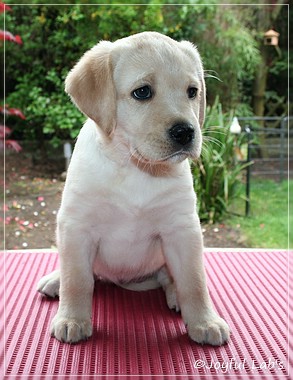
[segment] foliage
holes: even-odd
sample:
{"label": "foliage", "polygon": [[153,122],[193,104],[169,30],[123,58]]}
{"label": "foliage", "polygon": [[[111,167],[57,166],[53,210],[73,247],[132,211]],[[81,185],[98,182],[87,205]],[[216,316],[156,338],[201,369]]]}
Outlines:
{"label": "foliage", "polygon": [[[75,139],[85,118],[76,107],[72,105],[64,91],[58,91],[59,88],[63,90],[63,82],[65,78],[65,74],[61,79],[53,68],[45,76],[41,85],[31,87],[30,82],[31,76],[28,74],[24,75],[21,81],[16,87],[16,91],[9,96],[9,101],[14,103],[18,101],[23,100],[20,104],[25,108],[27,115],[27,122],[35,127],[26,129],[26,138],[34,140],[38,140],[40,135],[46,135],[47,139],[49,138],[53,146],[58,146],[63,139]],[[45,86],[56,86],[56,91],[49,94],[44,91]]]}
{"label": "foliage", "polygon": [[[227,5],[219,5],[217,1],[211,0],[207,6],[205,0],[197,0],[192,3],[179,5],[173,0],[164,5],[162,1],[145,0],[144,4],[137,5],[134,0],[130,0],[127,5],[108,4],[105,0],[96,5],[94,1],[83,0],[78,4],[61,4],[38,4],[41,0],[32,0],[32,5],[15,5],[12,12],[6,14],[6,26],[22,37],[24,45],[10,44],[6,49],[6,81],[7,103],[22,109],[27,116],[26,122],[16,120],[13,130],[16,138],[38,141],[40,147],[46,139],[56,146],[63,140],[75,138],[85,118],[70,101],[64,91],[64,80],[69,70],[84,52],[102,39],[115,40],[144,30],[155,30],[178,40],[186,39],[194,42],[200,51],[206,72],[208,103],[215,105],[208,107],[208,115],[204,130],[205,139],[207,143],[201,161],[193,169],[196,180],[195,187],[198,194],[201,219],[212,221],[219,219],[237,193],[237,186],[243,165],[236,162],[234,153],[235,143],[239,149],[245,142],[243,135],[237,140],[228,131],[232,114],[240,116],[251,116],[251,106],[252,86],[255,69],[259,62],[259,41],[253,23],[257,7],[247,7]],[[278,74],[286,72],[286,59],[282,59],[279,64],[271,68],[271,74],[277,81],[273,89],[280,88]]]}
{"label": "foliage", "polygon": [[203,136],[204,140],[202,156],[200,160],[192,165],[192,169],[195,181],[195,190],[197,194],[200,219],[212,223],[218,221],[228,209],[231,201],[239,196],[239,185],[241,182],[241,172],[247,165],[247,163],[238,162],[236,158],[236,152],[241,152],[242,148],[246,142],[246,138],[244,134],[238,135],[233,135],[230,131],[230,126],[232,122],[232,114],[227,114],[223,113],[221,105],[217,99],[215,103],[212,107],[208,107],[206,121],[203,128]]}
{"label": "foliage", "polygon": [[221,81],[212,80],[207,73],[208,102],[213,103],[216,96],[221,94],[221,102],[225,109],[235,108],[238,102],[244,102],[241,91],[241,80],[252,77],[254,66],[257,62],[258,52],[253,38],[243,24],[238,21],[232,8],[219,6],[215,2],[205,6],[203,1],[187,5],[159,4],[150,1],[142,5],[119,5],[115,4],[83,5],[15,5],[13,11],[5,16],[8,29],[11,25],[17,25],[17,31],[22,37],[24,43],[21,50],[18,46],[8,46],[6,53],[6,75],[9,81],[6,85],[8,103],[13,104],[22,109],[27,116],[26,126],[20,123],[15,123],[15,136],[22,139],[33,139],[41,142],[46,139],[57,145],[61,140],[75,138],[84,118],[70,102],[64,91],[63,81],[67,73],[82,54],[101,39],[113,40],[135,33],[147,30],[156,30],[179,40],[186,39],[196,42],[202,56],[206,70],[215,70]]}

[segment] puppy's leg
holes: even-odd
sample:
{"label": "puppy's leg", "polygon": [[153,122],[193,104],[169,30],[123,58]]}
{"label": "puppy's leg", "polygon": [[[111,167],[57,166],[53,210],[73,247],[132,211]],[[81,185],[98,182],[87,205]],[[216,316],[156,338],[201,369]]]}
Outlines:
{"label": "puppy's leg", "polygon": [[92,326],[91,322],[92,306],[92,299],[94,283],[93,271],[92,267],[95,251],[90,239],[83,231],[70,228],[62,227],[62,231],[57,233],[60,237],[58,244],[60,259],[60,302],[57,314],[53,319],[51,326],[51,333],[59,340],[64,342],[73,343],[87,338],[92,335]]}
{"label": "puppy's leg", "polygon": [[183,228],[178,226],[176,233],[173,232],[162,237],[165,257],[168,268],[175,282],[178,300],[180,305],[182,316],[187,328],[188,333],[192,340],[202,344],[207,343],[213,345],[222,345],[229,339],[229,328],[226,322],[218,316],[214,309],[208,292],[203,261],[203,247],[201,231],[198,219],[195,217],[192,222],[194,228],[187,227]]}
{"label": "puppy's leg", "polygon": [[41,278],[37,286],[37,291],[38,291],[44,295],[50,297],[59,297],[60,279],[60,272],[61,271],[57,270]]}

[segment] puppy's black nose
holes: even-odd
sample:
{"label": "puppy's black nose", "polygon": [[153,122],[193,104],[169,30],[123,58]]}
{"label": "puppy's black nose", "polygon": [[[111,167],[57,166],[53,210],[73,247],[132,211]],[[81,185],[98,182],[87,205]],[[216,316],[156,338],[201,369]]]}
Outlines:
{"label": "puppy's black nose", "polygon": [[183,124],[177,124],[170,128],[169,133],[170,136],[173,141],[180,145],[184,146],[191,142],[194,138],[195,132],[194,134],[194,129],[191,125],[186,123],[181,123]]}

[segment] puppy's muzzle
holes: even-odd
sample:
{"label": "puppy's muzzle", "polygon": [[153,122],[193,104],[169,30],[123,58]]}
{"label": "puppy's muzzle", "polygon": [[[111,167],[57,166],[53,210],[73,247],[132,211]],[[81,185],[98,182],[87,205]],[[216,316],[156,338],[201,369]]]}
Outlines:
{"label": "puppy's muzzle", "polygon": [[192,144],[195,137],[195,132],[193,126],[187,123],[182,123],[174,125],[170,128],[168,132],[170,137],[172,141],[178,149],[187,148],[188,148],[188,146]]}

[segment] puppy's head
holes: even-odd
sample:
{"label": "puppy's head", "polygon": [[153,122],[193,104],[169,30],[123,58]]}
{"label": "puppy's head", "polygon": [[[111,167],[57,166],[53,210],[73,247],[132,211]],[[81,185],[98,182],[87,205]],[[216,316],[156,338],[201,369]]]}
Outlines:
{"label": "puppy's head", "polygon": [[96,122],[99,128],[116,143],[119,142],[126,146],[132,158],[141,162],[152,164],[180,162],[188,157],[197,159],[200,154],[202,141],[200,127],[203,123],[205,110],[205,88],[202,64],[196,48],[187,41],[177,42],[166,36],[152,32],[146,32],[119,40],[113,43],[103,41],[86,53],[69,74],[66,80],[66,90],[80,110]]}

